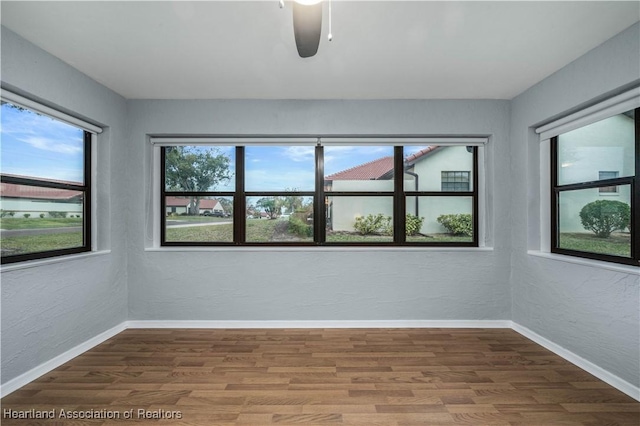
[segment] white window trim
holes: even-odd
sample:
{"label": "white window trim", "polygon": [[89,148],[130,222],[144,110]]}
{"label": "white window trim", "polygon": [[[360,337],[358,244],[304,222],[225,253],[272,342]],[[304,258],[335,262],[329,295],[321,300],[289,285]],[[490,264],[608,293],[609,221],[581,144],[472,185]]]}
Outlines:
{"label": "white window trim", "polygon": [[53,118],[94,134],[98,134],[102,133],[103,129],[97,126],[62,112],[6,90],[1,88],[0,93],[0,97],[5,101],[28,109]]}
{"label": "white window trim", "polygon": [[[192,135],[178,136],[150,136],[148,140],[152,148],[151,155],[151,194],[149,198],[151,206],[148,210],[152,216],[149,220],[151,225],[152,237],[146,244],[145,250],[156,251],[227,251],[231,250],[244,251],[266,250],[279,251],[279,246],[262,247],[235,247],[231,246],[219,247],[186,246],[182,247],[161,247],[160,194],[161,190],[160,177],[161,147],[181,145],[222,145],[245,146],[260,145],[285,146],[289,145],[314,146],[320,143],[324,146],[353,144],[372,145],[398,145],[409,146],[413,145],[466,146],[478,146],[478,231],[478,247],[452,247],[393,247],[391,250],[459,251],[492,250],[487,244],[487,227],[489,223],[486,200],[488,196],[486,184],[486,146],[490,140],[490,136],[413,137],[389,136],[363,137],[319,137],[297,136],[241,136],[197,137]],[[380,250],[389,250],[375,246],[355,247],[336,247],[316,246],[311,248],[297,247],[290,249],[296,251],[314,250],[319,251]]]}
{"label": "white window trim", "polygon": [[611,98],[585,109],[548,123],[536,128],[535,132],[540,135],[540,140],[543,141],[559,135],[588,125],[612,116],[640,107],[640,87],[638,87]]}

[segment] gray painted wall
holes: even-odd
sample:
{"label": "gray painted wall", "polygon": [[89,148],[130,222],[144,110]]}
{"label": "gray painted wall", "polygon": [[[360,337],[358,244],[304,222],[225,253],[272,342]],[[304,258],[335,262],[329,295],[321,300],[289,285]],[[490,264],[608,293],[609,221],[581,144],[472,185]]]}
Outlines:
{"label": "gray painted wall", "polygon": [[512,315],[513,320],[635,385],[640,387],[640,277],[589,266],[583,266],[527,255],[527,249],[540,249],[539,205],[540,201],[539,144],[537,135],[531,130],[539,123],[575,110],[577,106],[590,104],[608,94],[637,83],[640,78],[640,24],[636,24],[523,93],[512,101],[511,122],[511,187],[523,189],[512,192],[512,276],[511,280],[513,296]]}
{"label": "gray painted wall", "polygon": [[[512,319],[638,386],[639,276],[534,257],[526,250],[539,248],[538,203],[538,142],[530,127],[601,98],[639,79],[639,28],[637,24],[511,101],[490,101],[127,101],[4,28],[2,32],[2,85],[43,100],[50,105],[109,127],[100,138],[98,176],[101,249],[111,248],[111,254],[2,273],[2,383],[128,319],[253,320]],[[151,147],[145,138],[147,133],[225,134],[331,134],[360,133],[489,134],[493,136],[487,150],[487,242],[494,251],[464,252],[371,250],[229,251],[162,252],[145,250],[151,246]]]}
{"label": "gray painted wall", "polygon": [[55,263],[50,265],[2,272],[1,285],[2,383],[6,382],[122,322],[127,319],[126,240],[126,200],[119,195],[126,186],[126,174],[123,168],[125,156],[126,100],[2,26],[1,63],[2,87],[31,98],[40,99],[50,106],[108,127],[98,138],[98,154],[97,183],[99,226],[98,233],[100,250],[111,250],[111,254]]}
{"label": "gray painted wall", "polygon": [[[131,224],[129,236],[129,297],[130,319],[137,320],[178,319],[207,320],[388,320],[413,319],[510,319],[509,258],[510,230],[506,227],[494,227],[493,223],[509,223],[509,160],[508,129],[509,103],[504,101],[149,101],[129,101],[131,135],[128,161],[131,180]],[[147,195],[151,182],[151,146],[146,140],[146,134],[291,134],[295,135],[336,134],[451,134],[492,135],[487,154],[489,188],[496,188],[488,193],[488,225],[494,250],[486,252],[462,252],[381,250],[355,251],[346,250],[326,251],[308,250],[285,251],[228,250],[211,252],[162,252],[144,251],[151,243],[151,209]]]}

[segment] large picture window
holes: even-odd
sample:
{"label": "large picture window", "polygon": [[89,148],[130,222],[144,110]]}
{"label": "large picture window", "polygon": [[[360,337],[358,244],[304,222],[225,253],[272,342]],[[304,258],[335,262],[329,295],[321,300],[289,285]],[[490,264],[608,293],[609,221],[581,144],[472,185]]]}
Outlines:
{"label": "large picture window", "polygon": [[14,103],[3,100],[0,108],[1,122],[0,226],[1,260],[3,264],[83,252],[91,250],[91,132]]}
{"label": "large picture window", "polygon": [[640,181],[638,177],[640,166],[640,108],[599,120],[593,123],[558,135],[551,139],[551,252],[634,265],[638,266],[640,254],[640,238],[638,231],[640,208]]}
{"label": "large picture window", "polygon": [[[160,147],[161,191],[161,246],[223,245],[435,245],[478,246],[478,146],[459,146],[375,144],[296,145],[274,142],[270,144],[240,146],[202,143],[190,145],[187,138],[183,144],[174,142]],[[451,172],[453,164],[466,171]]]}

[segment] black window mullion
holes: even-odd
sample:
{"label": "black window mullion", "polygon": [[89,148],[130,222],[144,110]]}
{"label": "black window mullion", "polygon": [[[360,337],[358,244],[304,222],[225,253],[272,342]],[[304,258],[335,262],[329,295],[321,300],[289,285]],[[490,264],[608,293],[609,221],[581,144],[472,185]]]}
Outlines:
{"label": "black window mullion", "polygon": [[326,210],[324,188],[324,148],[318,144],[315,149],[315,178],[314,215],[313,223],[314,225],[314,242],[317,244],[322,244],[326,242]]}
{"label": "black window mullion", "polygon": [[631,252],[632,257],[636,266],[640,266],[640,230],[637,228],[640,227],[640,107],[634,110],[635,126],[635,176],[632,184],[631,185],[631,214],[632,212],[630,227],[631,239],[632,243]]}
{"label": "black window mullion", "polygon": [[160,223],[161,245],[164,245],[166,242],[166,147],[161,147],[161,151],[160,154],[161,158],[160,163],[161,182],[160,203],[160,210],[161,214]]}
{"label": "black window mullion", "polygon": [[83,210],[84,232],[83,242],[86,249],[91,251],[92,245],[92,181],[91,162],[92,164],[91,144],[92,136],[88,131],[84,131],[84,197]]}
{"label": "black window mullion", "polygon": [[[478,198],[479,190],[479,168],[478,161],[479,156],[478,151],[478,147],[474,145],[473,150],[473,171],[472,169],[473,177],[473,199],[472,197],[473,209],[472,219],[473,227],[473,243],[475,247],[479,246],[479,196]],[[469,175],[466,171],[467,183],[467,190],[469,185]]]}
{"label": "black window mullion", "polygon": [[551,172],[550,209],[551,221],[550,230],[551,234],[550,236],[551,252],[555,252],[558,248],[559,239],[558,238],[558,211],[559,193],[557,189],[558,185],[558,180],[557,161],[558,157],[557,153],[558,143],[558,137],[556,136],[551,138],[550,143],[550,166]]}
{"label": "black window mullion", "polygon": [[244,244],[246,241],[246,205],[245,182],[245,151],[243,146],[238,146],[236,149],[236,194],[233,201],[234,205],[233,240],[235,244]]}
{"label": "black window mullion", "polygon": [[393,221],[394,227],[393,229],[394,243],[399,244],[406,242],[406,203],[404,195],[404,189],[403,185],[404,177],[404,150],[402,146],[396,146],[394,149],[394,184],[393,207]]}

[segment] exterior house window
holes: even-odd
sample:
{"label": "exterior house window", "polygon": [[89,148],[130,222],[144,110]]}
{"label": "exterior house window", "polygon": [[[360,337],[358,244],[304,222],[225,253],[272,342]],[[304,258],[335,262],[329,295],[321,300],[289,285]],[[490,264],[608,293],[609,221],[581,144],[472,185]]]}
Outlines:
{"label": "exterior house window", "polygon": [[[598,180],[614,179],[619,177],[619,172],[615,171],[599,171]],[[604,186],[598,188],[600,194],[607,193],[611,193],[618,194],[617,186]]]}
{"label": "exterior house window", "polygon": [[[300,145],[271,143],[267,145],[226,146],[205,143],[189,145],[187,139],[184,144],[172,139],[171,145],[160,145],[161,195],[161,246],[272,245],[322,246],[363,245],[435,245],[478,246],[478,199],[477,176],[478,148],[461,146],[337,145]],[[462,166],[471,171],[455,172],[456,189],[443,189],[440,182],[442,174],[451,170],[452,165]]]}
{"label": "exterior house window", "polygon": [[1,108],[1,146],[2,168],[0,179],[1,260],[3,264],[91,251],[91,133],[83,128],[62,121],[13,101],[6,100],[4,91]]}
{"label": "exterior house window", "polygon": [[[627,264],[638,265],[640,254],[640,237],[637,232],[640,221],[640,181],[638,176],[640,167],[640,108],[599,120],[588,125],[565,132],[551,138],[551,252]],[[614,199],[601,196],[607,194],[616,194]],[[599,176],[595,182],[593,176]]]}
{"label": "exterior house window", "polygon": [[469,191],[470,185],[470,171],[442,171],[441,174],[441,183],[442,191]]}

